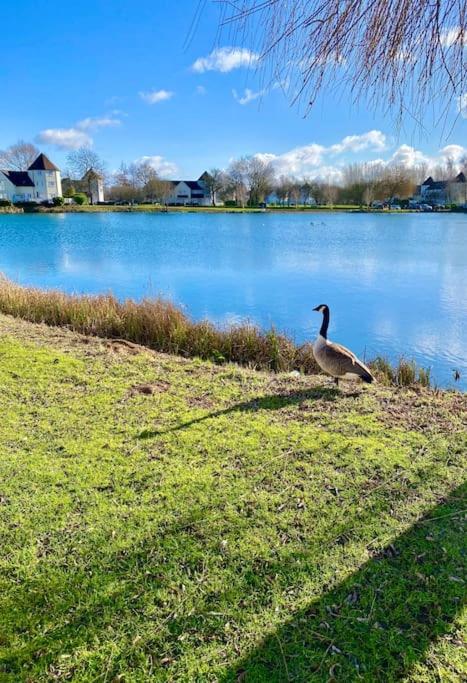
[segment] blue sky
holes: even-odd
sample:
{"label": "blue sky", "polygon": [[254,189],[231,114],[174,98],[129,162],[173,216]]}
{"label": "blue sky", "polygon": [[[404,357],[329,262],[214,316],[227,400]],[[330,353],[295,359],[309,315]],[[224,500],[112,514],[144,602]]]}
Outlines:
{"label": "blue sky", "polygon": [[2,59],[0,63],[0,90],[3,102],[0,112],[0,149],[21,138],[33,141],[62,167],[70,148],[89,143],[106,161],[110,171],[117,168],[122,160],[129,162],[146,157],[163,175],[198,177],[205,168],[225,167],[231,158],[259,152],[275,163],[280,172],[311,176],[336,174],[343,163],[365,159],[394,159],[410,165],[423,160],[437,160],[447,156],[459,157],[467,145],[467,119],[460,115],[448,136],[442,126],[420,133],[409,120],[399,131],[390,116],[369,110],[363,103],[356,107],[348,95],[324,94],[308,117],[291,105],[280,87],[265,88],[260,74],[246,52],[221,48],[239,48],[237,41],[218,35],[218,6],[208,2],[191,40],[186,44],[198,0],[82,0],[74,5],[50,0],[24,0],[2,6]]}

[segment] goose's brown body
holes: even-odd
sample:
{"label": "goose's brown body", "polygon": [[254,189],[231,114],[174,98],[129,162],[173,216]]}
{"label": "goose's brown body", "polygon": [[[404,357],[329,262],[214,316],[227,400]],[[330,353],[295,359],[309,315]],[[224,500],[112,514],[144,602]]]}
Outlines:
{"label": "goose's brown body", "polygon": [[330,316],[329,309],[326,305],[322,305],[314,309],[323,313],[323,323],[321,327],[320,333],[313,346],[313,351],[316,361],[322,370],[336,379],[336,383],[340,379],[355,379],[360,378],[365,382],[370,383],[374,381],[374,377],[368,367],[361,361],[356,356],[352,351],[341,345],[333,342],[327,339],[327,332]]}

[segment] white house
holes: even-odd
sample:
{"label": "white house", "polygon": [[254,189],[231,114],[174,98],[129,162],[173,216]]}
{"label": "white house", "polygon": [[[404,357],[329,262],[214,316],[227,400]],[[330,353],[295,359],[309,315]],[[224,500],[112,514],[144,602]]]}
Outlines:
{"label": "white house", "polygon": [[440,205],[451,204],[461,205],[467,203],[467,180],[464,173],[460,172],[456,177],[450,180],[440,181],[435,181],[431,176],[424,181],[421,185],[417,187],[414,197],[414,201],[429,203],[435,203]]}
{"label": "white house", "polygon": [[40,154],[26,171],[0,170],[0,199],[5,199],[14,202],[35,202],[50,201],[55,197],[62,196],[61,176],[60,171],[44,154]]}
{"label": "white house", "polygon": [[207,173],[203,173],[198,180],[194,181],[187,180],[183,181],[170,181],[173,187],[171,195],[167,199],[167,203],[173,205],[208,206],[212,205],[212,200],[211,193],[206,183],[206,179]]}
{"label": "white house", "polygon": [[102,176],[91,168],[90,168],[83,177],[81,181],[84,185],[91,204],[97,204],[100,202],[104,202],[104,186]]}

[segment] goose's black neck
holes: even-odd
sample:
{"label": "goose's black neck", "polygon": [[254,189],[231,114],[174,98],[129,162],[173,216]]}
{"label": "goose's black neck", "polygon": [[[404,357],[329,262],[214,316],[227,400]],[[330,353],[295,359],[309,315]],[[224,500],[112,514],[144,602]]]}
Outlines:
{"label": "goose's black neck", "polygon": [[329,308],[326,307],[323,312],[323,319],[320,331],[320,335],[324,338],[326,339],[327,337],[327,333],[330,319],[330,315]]}

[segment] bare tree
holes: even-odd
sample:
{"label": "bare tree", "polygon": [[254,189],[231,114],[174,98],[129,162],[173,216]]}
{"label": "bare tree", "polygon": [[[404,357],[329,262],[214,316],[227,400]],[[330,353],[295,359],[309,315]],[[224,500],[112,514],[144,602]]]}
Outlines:
{"label": "bare tree", "polygon": [[173,187],[170,181],[163,180],[156,176],[149,180],[144,187],[145,196],[152,201],[162,205],[166,204],[173,191]]}
{"label": "bare tree", "polygon": [[265,197],[271,190],[274,184],[274,170],[271,164],[256,156],[243,157],[244,180],[249,193],[249,201],[250,205],[256,205],[264,201]]}
{"label": "bare tree", "polygon": [[225,178],[224,173],[221,169],[213,168],[202,177],[210,193],[212,206],[216,206],[216,199],[218,194],[222,189],[225,183]]}
{"label": "bare tree", "polygon": [[17,142],[9,147],[5,150],[0,150],[0,167],[10,170],[26,171],[40,153],[40,150],[33,144],[19,139]]}
{"label": "bare tree", "polygon": [[413,113],[422,113],[436,95],[446,106],[466,91],[467,69],[464,50],[467,44],[467,0],[293,0],[221,0],[223,7],[221,24],[259,51],[262,63],[270,66],[271,79],[290,82],[289,92],[299,94],[311,107],[320,91],[332,87],[340,90],[347,85],[355,97],[372,97],[376,102],[388,105],[400,116],[412,102]]}
{"label": "bare tree", "polygon": [[105,180],[106,167],[105,163],[99,155],[94,151],[87,147],[82,147],[69,153],[67,157],[67,164],[71,174],[75,176],[75,181],[81,181],[86,183],[86,193],[92,203],[92,186],[96,179]]}
{"label": "bare tree", "polygon": [[246,184],[246,162],[244,158],[232,161],[230,164],[226,174],[226,184],[228,188],[228,192],[230,192],[238,206],[244,207],[247,200],[247,196],[248,192]]}
{"label": "bare tree", "polygon": [[316,202],[316,198],[313,195],[313,187],[312,183],[308,178],[304,178],[301,185],[301,196],[305,205],[308,205],[313,198]]}
{"label": "bare tree", "polygon": [[323,195],[327,205],[333,206],[336,201],[339,194],[339,188],[328,179],[323,185]]}
{"label": "bare tree", "polygon": [[289,202],[291,186],[291,181],[289,177],[284,175],[280,177],[275,186],[275,193],[283,207],[286,201]]}
{"label": "bare tree", "polygon": [[106,170],[106,165],[102,158],[94,151],[87,147],[82,147],[69,153],[67,157],[67,163],[71,173],[80,179],[91,169],[104,178]]}

